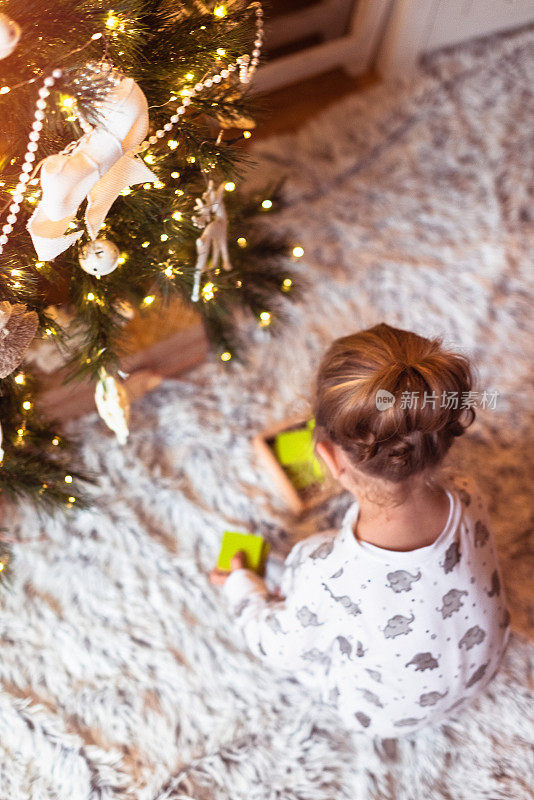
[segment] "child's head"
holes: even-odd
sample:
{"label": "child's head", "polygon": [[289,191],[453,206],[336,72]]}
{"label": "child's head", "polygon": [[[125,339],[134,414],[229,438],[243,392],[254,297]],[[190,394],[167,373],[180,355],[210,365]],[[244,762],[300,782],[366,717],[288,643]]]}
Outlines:
{"label": "child's head", "polygon": [[472,375],[468,360],[462,355],[445,350],[439,339],[427,339],[411,332],[380,324],[375,327],[335,340],[325,355],[319,368],[314,409],[318,442],[323,442],[322,453],[336,472],[336,457],[347,462],[360,473],[396,484],[426,473],[439,465],[456,437],[461,435],[474,418],[474,410],[462,408],[462,399],[472,386]]}

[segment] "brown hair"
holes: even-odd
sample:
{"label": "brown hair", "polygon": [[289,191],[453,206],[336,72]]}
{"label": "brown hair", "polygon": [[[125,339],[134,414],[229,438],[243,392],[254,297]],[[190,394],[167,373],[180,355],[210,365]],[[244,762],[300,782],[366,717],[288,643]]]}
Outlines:
{"label": "brown hair", "polygon": [[[440,463],[456,437],[461,435],[474,420],[475,414],[472,408],[462,408],[463,394],[471,390],[473,378],[467,357],[443,349],[441,339],[427,339],[412,332],[394,328],[383,323],[369,329],[335,340],[325,355],[318,371],[315,403],[316,439],[324,437],[341,446],[357,469],[393,482],[399,482]],[[377,393],[381,389],[394,396],[395,401],[381,411],[377,406]],[[409,397],[418,397],[415,406],[410,408]]]}

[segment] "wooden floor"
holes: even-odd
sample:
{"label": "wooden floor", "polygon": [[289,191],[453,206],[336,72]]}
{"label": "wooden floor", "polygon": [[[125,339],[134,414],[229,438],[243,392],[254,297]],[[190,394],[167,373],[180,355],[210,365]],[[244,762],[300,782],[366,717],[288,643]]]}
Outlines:
{"label": "wooden floor", "polygon": [[257,123],[252,139],[262,139],[275,135],[294,131],[316,114],[350,93],[358,92],[368,88],[378,82],[378,78],[370,73],[354,78],[341,69],[337,69],[309,79],[280,89],[263,96],[259,96],[257,100],[259,112],[256,116]]}

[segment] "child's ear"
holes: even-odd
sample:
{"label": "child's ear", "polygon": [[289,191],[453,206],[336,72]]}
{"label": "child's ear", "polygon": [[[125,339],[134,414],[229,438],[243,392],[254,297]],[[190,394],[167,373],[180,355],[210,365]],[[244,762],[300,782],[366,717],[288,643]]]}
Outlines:
{"label": "child's ear", "polygon": [[331,442],[325,440],[316,442],[316,449],[317,453],[327,466],[334,479],[338,480],[342,472],[342,467],[339,461],[337,450],[334,444]]}

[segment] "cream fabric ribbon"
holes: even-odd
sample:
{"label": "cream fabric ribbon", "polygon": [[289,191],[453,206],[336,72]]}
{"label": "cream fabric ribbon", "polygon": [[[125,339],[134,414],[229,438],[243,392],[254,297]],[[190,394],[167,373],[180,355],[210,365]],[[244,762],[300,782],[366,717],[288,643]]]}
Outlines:
{"label": "cream fabric ribbon", "polygon": [[133,184],[157,181],[157,176],[131,151],[145,139],[149,121],[147,100],[139,86],[130,78],[124,78],[110,92],[103,103],[98,126],[80,138],[72,150],[45,158],[41,167],[41,199],[27,225],[39,260],[51,260],[69,247],[82,236],[83,231],[79,230],[65,235],[65,231],[72,222],[82,201],[87,198],[85,221],[91,239],[95,239],[111,206],[123,189]]}

